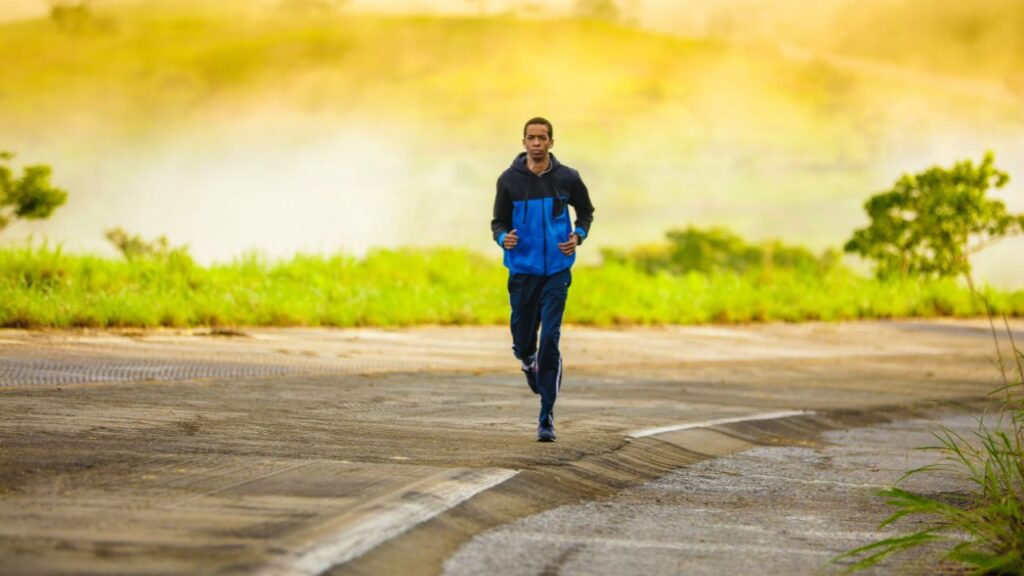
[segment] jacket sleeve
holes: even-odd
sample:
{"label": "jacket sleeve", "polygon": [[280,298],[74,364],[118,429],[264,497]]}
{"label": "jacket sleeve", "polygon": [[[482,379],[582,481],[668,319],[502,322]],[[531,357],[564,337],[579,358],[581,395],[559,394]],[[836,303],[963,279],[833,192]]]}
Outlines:
{"label": "jacket sleeve", "polygon": [[593,214],[595,209],[590,199],[588,190],[580,177],[576,173],[575,184],[568,203],[574,207],[576,216],[574,232],[578,235],[580,244],[588,237],[593,218]]}
{"label": "jacket sleeve", "polygon": [[499,246],[503,246],[504,236],[512,230],[512,218],[513,208],[511,199],[507,191],[502,185],[502,180],[499,176],[496,187],[496,193],[493,210],[493,218],[491,223],[492,237]]}

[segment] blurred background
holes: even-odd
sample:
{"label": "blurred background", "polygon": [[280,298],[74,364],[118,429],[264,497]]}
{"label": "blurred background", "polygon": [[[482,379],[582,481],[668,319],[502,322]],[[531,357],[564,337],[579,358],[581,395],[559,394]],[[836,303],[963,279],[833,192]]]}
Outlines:
{"label": "blurred background", "polygon": [[[862,204],[901,175],[995,151],[997,165],[1011,175],[1010,185],[995,194],[1014,212],[1024,211],[1024,4],[1019,0],[765,0],[574,0],[535,2],[476,0],[55,1],[3,0],[0,4],[0,148],[17,152],[16,164],[51,163],[56,184],[69,190],[68,203],[48,220],[16,223],[0,236],[0,244],[45,237],[73,250],[115,254],[102,232],[115,226],[187,246],[199,262],[226,261],[250,249],[281,258],[299,251],[362,254],[370,247],[453,245],[498,254],[488,231],[496,178],[521,148],[522,123],[531,116],[544,115],[555,123],[555,155],[581,172],[597,207],[592,239],[580,255],[585,263],[601,259],[598,248],[632,246],[661,239],[673,226],[724,226],[751,240],[775,238],[814,249],[839,248],[866,220]],[[977,275],[1000,287],[1024,286],[1024,240],[1016,237],[978,255]]]}

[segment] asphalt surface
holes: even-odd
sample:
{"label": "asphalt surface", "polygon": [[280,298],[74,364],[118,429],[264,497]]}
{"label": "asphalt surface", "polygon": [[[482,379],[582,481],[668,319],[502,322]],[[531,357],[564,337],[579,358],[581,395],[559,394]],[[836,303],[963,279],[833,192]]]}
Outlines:
{"label": "asphalt surface", "polygon": [[[605,330],[565,327],[563,334],[566,376],[556,413],[559,442],[545,445],[534,442],[537,403],[511,358],[509,337],[503,328],[428,328],[408,330],[292,330],[65,332],[0,331],[0,571],[21,574],[88,573],[234,573],[437,574],[489,531],[567,505],[606,499],[709,460],[758,447],[802,446],[833,430],[877,425],[956,406],[975,411],[998,382],[990,333],[984,322],[890,322]],[[715,430],[747,430],[740,442]],[[756,498],[745,505],[756,512]]]}
{"label": "asphalt surface", "polygon": [[[908,519],[878,530],[879,521],[893,512],[876,491],[896,485],[906,471],[936,462],[936,453],[915,449],[937,444],[932,434],[941,425],[968,439],[977,430],[979,413],[963,413],[946,410],[926,419],[900,420],[888,424],[824,432],[811,446],[757,446],[733,455],[702,461],[603,500],[560,507],[484,532],[467,543],[443,565],[445,575],[506,574],[618,575],[819,574],[841,573],[851,561],[830,561],[846,551],[888,537],[905,535],[921,529],[920,519]],[[939,561],[938,546],[893,556],[862,574],[914,574],[961,573]],[[973,486],[962,476],[947,471],[911,476],[898,486],[946,501],[967,499]],[[738,440],[737,431],[719,428],[718,433]]]}

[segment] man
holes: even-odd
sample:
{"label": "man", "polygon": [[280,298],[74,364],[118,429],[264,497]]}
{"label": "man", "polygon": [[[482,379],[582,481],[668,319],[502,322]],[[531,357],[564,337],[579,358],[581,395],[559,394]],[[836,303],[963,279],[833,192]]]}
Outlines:
{"label": "man", "polygon": [[[576,249],[588,235],[594,212],[587,189],[576,170],[561,164],[550,151],[554,144],[552,125],[548,120],[539,117],[528,120],[524,127],[522,144],[524,149],[498,179],[492,222],[493,238],[504,250],[504,264],[509,270],[508,288],[511,307],[511,328],[514,354],[521,362],[530,389],[541,397],[537,440],[548,442],[556,440],[553,409],[562,381],[562,361],[559,349],[560,327],[571,279],[570,269],[575,260]],[[576,214],[575,225],[571,224],[567,206],[573,206]],[[539,351],[537,335],[539,328],[540,332]]]}

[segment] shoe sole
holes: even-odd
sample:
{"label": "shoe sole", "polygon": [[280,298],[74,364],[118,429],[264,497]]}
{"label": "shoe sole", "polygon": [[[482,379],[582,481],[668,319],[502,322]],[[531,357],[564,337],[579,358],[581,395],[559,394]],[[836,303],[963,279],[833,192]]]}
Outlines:
{"label": "shoe sole", "polygon": [[537,442],[556,442],[556,436],[553,430],[548,434],[542,432],[538,432]]}

